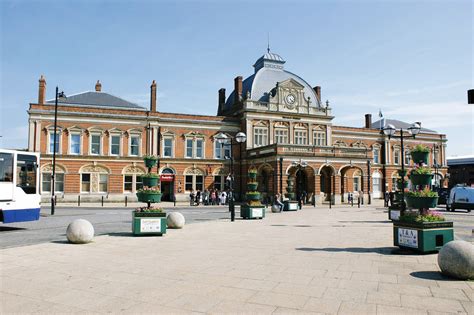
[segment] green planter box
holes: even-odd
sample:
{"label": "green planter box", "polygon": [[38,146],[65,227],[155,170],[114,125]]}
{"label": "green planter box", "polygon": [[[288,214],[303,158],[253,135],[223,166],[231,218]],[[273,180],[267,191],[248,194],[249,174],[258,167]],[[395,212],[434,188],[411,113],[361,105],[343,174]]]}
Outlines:
{"label": "green planter box", "polygon": [[256,193],[258,194],[246,194],[246,197],[248,201],[259,201],[260,199],[260,193]]}
{"label": "green planter box", "polygon": [[248,173],[248,177],[252,179],[256,179],[257,177],[257,173]]}
{"label": "green planter box", "polygon": [[401,213],[401,210],[397,209],[389,209],[388,213],[389,217],[389,220],[396,221],[398,221]]}
{"label": "green planter box", "polygon": [[410,174],[410,176],[409,177],[413,185],[423,185],[425,186],[430,184],[433,176],[433,174]]}
{"label": "green planter box", "polygon": [[283,211],[297,211],[298,209],[298,203],[293,201],[284,201],[284,204]]}
{"label": "green planter box", "polygon": [[413,160],[414,163],[419,164],[419,163],[428,164],[429,152],[411,152],[411,156]]}
{"label": "green planter box", "polygon": [[240,208],[240,214],[241,218],[246,219],[263,219],[265,216],[265,207],[254,207],[246,205],[242,205]]}
{"label": "green planter box", "polygon": [[406,198],[407,205],[409,208],[422,209],[435,208],[437,205],[438,197],[416,197],[407,195]]}
{"label": "green planter box", "polygon": [[247,190],[249,191],[253,191],[257,190],[258,184],[259,183],[247,183]]}
{"label": "green planter box", "polygon": [[162,194],[160,193],[153,194],[149,193],[136,193],[138,200],[138,201],[143,202],[160,203]]}
{"label": "green planter box", "polygon": [[150,187],[154,187],[158,185],[159,178],[157,177],[142,177],[142,181],[144,186]]}
{"label": "green planter box", "polygon": [[443,245],[454,239],[453,232],[453,222],[428,222],[418,223],[394,221],[393,230],[394,245],[402,248],[409,249],[423,253],[438,252]]}
{"label": "green planter box", "polygon": [[157,163],[157,159],[146,159],[145,157],[144,162],[146,167],[149,168],[154,167]]}
{"label": "green planter box", "polygon": [[161,236],[166,233],[167,226],[167,222],[166,213],[162,212],[137,212],[133,211],[132,214],[132,231],[134,235],[154,235]]}

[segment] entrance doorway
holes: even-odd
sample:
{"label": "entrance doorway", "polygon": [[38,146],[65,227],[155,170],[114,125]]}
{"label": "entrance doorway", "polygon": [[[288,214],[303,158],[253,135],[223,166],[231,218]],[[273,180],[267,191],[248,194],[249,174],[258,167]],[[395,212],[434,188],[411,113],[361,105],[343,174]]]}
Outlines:
{"label": "entrance doorway", "polygon": [[320,190],[324,195],[324,201],[330,201],[334,202],[333,192],[333,188],[334,182],[333,177],[335,173],[332,167],[328,166],[325,166],[321,168],[320,173]]}
{"label": "entrance doorway", "polygon": [[165,168],[161,173],[160,178],[162,196],[162,200],[165,201],[174,201],[174,194],[175,178],[173,170],[169,168]]}

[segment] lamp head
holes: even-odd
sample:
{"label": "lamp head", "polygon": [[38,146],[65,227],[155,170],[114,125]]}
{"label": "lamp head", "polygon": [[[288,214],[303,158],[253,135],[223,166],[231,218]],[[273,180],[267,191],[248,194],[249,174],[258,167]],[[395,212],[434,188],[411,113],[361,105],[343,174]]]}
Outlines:
{"label": "lamp head", "polygon": [[240,132],[236,134],[235,138],[238,143],[242,143],[246,141],[247,137],[245,133],[244,132]]}
{"label": "lamp head", "polygon": [[413,135],[414,136],[415,136],[420,133],[421,127],[421,122],[416,122],[412,124],[408,129],[409,133]]}
{"label": "lamp head", "polygon": [[225,134],[221,132],[222,133],[217,134],[215,137],[216,141],[221,144],[223,144],[228,140],[228,136]]}
{"label": "lamp head", "polygon": [[383,131],[385,135],[390,137],[394,135],[396,131],[396,129],[394,125],[392,124],[387,124],[384,128],[383,126]]}

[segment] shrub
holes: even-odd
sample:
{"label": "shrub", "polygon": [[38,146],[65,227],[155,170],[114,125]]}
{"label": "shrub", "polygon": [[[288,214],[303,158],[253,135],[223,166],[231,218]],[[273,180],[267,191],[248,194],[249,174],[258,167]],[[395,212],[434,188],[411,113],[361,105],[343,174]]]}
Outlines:
{"label": "shrub", "polygon": [[441,213],[434,211],[427,211],[427,212],[423,214],[413,213],[407,213],[402,216],[400,216],[399,220],[403,222],[438,222],[445,221],[445,219],[442,215]]}
{"label": "shrub", "polygon": [[159,175],[155,173],[148,173],[143,175],[142,176],[142,177],[149,178],[159,178]]}
{"label": "shrub", "polygon": [[144,155],[143,157],[144,161],[145,159],[152,160],[157,160],[158,158],[157,156],[153,155]]}
{"label": "shrub", "polygon": [[146,207],[140,207],[135,209],[136,212],[163,212],[163,208],[155,207],[151,206],[150,208]]}
{"label": "shrub", "polygon": [[430,149],[428,147],[421,144],[419,144],[412,148],[411,152],[418,152],[429,153]]}
{"label": "shrub", "polygon": [[248,173],[252,173],[257,174],[258,173],[257,169],[253,168],[252,168],[248,170]]}
{"label": "shrub", "polygon": [[418,191],[408,192],[407,195],[411,197],[438,197],[438,193],[436,192],[431,191],[430,189],[426,187],[426,188],[420,191]]}
{"label": "shrub", "polygon": [[421,175],[428,175],[432,174],[431,169],[429,167],[421,166],[413,169],[410,173],[410,174]]}
{"label": "shrub", "polygon": [[253,192],[248,192],[245,194],[250,195],[258,195],[261,193],[257,191],[251,191]]}
{"label": "shrub", "polygon": [[152,194],[156,194],[161,193],[160,189],[156,187],[145,187],[137,191],[137,193]]}

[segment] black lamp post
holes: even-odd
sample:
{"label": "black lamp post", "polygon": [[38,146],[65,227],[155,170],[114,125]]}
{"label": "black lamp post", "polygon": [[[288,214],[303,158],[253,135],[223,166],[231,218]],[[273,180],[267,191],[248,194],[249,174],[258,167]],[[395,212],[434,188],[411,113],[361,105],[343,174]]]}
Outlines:
{"label": "black lamp post", "polygon": [[371,191],[370,187],[371,183],[370,179],[371,175],[371,162],[369,159],[367,162],[367,168],[368,174],[367,178],[368,194],[368,203],[370,206],[371,202]]}
{"label": "black lamp post", "polygon": [[53,156],[52,167],[51,188],[51,215],[55,215],[55,177],[56,173],[55,169],[56,163],[56,153],[57,149],[56,145],[57,139],[57,114],[58,102],[58,98],[64,98],[66,97],[64,93],[65,92],[59,92],[58,86],[57,88],[56,86],[55,100],[54,121],[54,125],[53,146]]}
{"label": "black lamp post", "polygon": [[[221,133],[215,136],[217,142],[221,144],[222,152],[226,142],[230,139],[231,152],[230,157],[230,173],[226,179],[229,183],[229,194],[230,192],[229,201],[229,210],[231,213],[231,221],[233,222],[235,219],[235,211],[233,191],[234,173],[233,167],[233,163],[232,146],[235,144],[239,144],[239,150],[241,150],[241,144],[245,142],[247,138],[246,134],[242,132],[236,133],[235,139],[237,143],[234,143],[233,138]],[[241,151],[239,152],[241,155]]]}
{"label": "black lamp post", "polygon": [[405,188],[404,186],[405,182],[404,175],[405,167],[404,169],[405,160],[404,145],[403,140],[406,138],[414,138],[420,132],[421,128],[421,122],[416,122],[410,126],[407,130],[410,135],[403,135],[403,128],[400,128],[399,131],[400,132],[399,136],[395,136],[397,129],[391,124],[389,124],[382,129],[384,134],[390,139],[392,137],[400,139],[401,143],[401,155],[402,159],[401,163],[402,177],[402,206],[401,213],[403,214],[406,208],[405,201]]}

